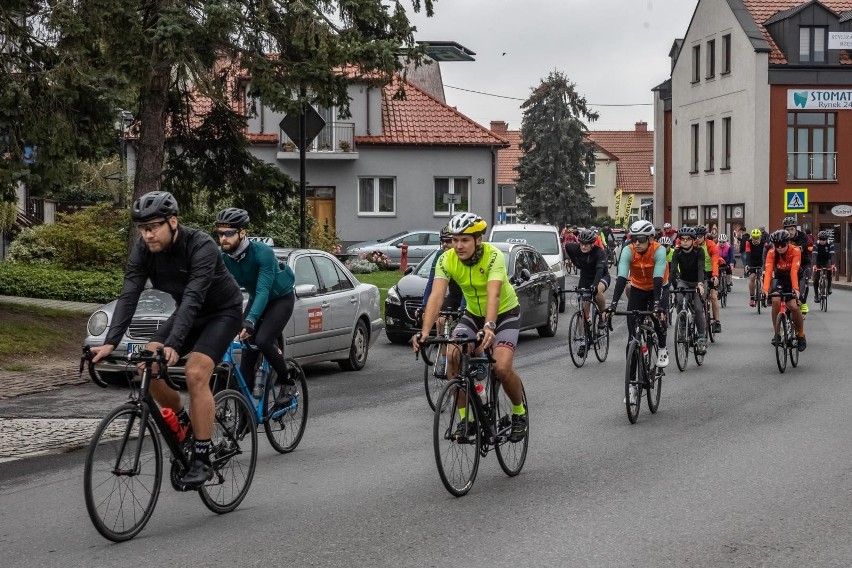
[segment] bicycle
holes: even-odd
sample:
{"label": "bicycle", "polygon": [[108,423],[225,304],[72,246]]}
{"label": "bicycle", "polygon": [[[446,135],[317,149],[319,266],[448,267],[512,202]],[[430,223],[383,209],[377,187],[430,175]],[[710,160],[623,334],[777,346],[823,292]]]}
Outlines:
{"label": "bicycle", "polygon": [[778,326],[778,336],[773,339],[773,343],[775,348],[776,360],[780,372],[784,373],[786,369],[788,358],[793,367],[797,367],[799,357],[798,342],[793,323],[788,313],[787,302],[796,298],[796,294],[789,292],[782,292],[782,288],[775,288],[777,289],[766,297],[770,298],[775,297],[780,297],[779,307],[779,311],[776,317],[776,322]]}
{"label": "bicycle", "polygon": [[814,274],[814,278],[817,284],[817,289],[820,300],[820,310],[827,313],[828,308],[829,282],[832,275],[832,270],[828,267],[815,267],[813,270]]}
{"label": "bicycle", "polygon": [[[424,384],[427,401],[431,409],[435,411],[435,401],[446,382],[447,360],[446,347],[442,347],[438,344],[431,344],[425,348],[429,353],[423,357],[424,363]],[[437,337],[449,338],[462,315],[462,310],[441,310],[438,316],[444,318],[443,326],[436,323]]]}
{"label": "bicycle", "polygon": [[[488,349],[482,356],[472,356],[471,352],[482,338],[427,338],[424,343],[456,345],[461,351],[459,375],[445,384],[436,402],[433,426],[433,449],[439,475],[444,486],[454,496],[461,497],[470,491],[477,475],[480,459],[495,449],[500,468],[510,477],[518,475],[523,467],[527,455],[529,435],[517,442],[510,442],[512,403],[500,387],[500,382],[494,374],[492,366],[494,361]],[[468,430],[459,437],[457,430],[460,419],[458,409],[460,402],[465,408]],[[529,417],[529,407],[525,392],[522,401]],[[426,358],[426,352],[421,351]]]}
{"label": "bicycle", "polygon": [[[96,428],[87,452],[84,473],[84,490],[86,507],[91,520],[101,535],[114,542],[126,541],[137,535],[149,521],[158,499],[163,475],[162,440],[171,452],[170,482],[176,491],[188,491],[180,480],[189,468],[194,444],[190,433],[182,443],[167,424],[149,391],[154,364],[159,365],[159,375],[171,389],[179,390],[168,374],[163,349],[158,347],[157,352],[143,351],[128,356],[130,363],[142,363],[142,381],[132,387],[130,401],[113,409]],[[253,420],[251,411],[242,394],[232,390],[223,390],[214,396],[215,410],[210,459],[214,474],[212,479],[197,489],[202,502],[213,512],[220,514],[234,510],[245,498],[254,475],[257,456],[257,433],[255,428],[245,426]],[[85,346],[80,364],[81,375],[86,361],[91,364],[91,351]],[[108,388],[107,384],[92,374],[92,379],[99,387]]]}
{"label": "bicycle", "polygon": [[[254,393],[249,389],[237,363],[234,358],[234,350],[258,349],[257,347],[234,339],[226,352],[217,370],[226,372],[225,384],[227,388],[233,388],[241,393],[252,410],[257,428],[262,424],[267,438],[273,448],[280,453],[289,453],[297,447],[303,435],[308,416],[308,391],[304,371],[296,361],[290,358],[284,360],[288,369],[288,376],[297,383],[289,404],[285,407],[274,409],[275,402],[281,391],[287,387],[283,384],[275,384],[277,376],[266,358],[261,355],[257,365]],[[236,379],[236,389],[232,385],[232,377]]]}
{"label": "bicycle", "polygon": [[711,306],[712,300],[710,296],[711,290],[708,284],[702,297],[704,309],[705,326],[707,338],[712,343],[716,342],[712,324],[712,311]]}
{"label": "bicycle", "polygon": [[678,369],[682,372],[686,370],[689,357],[689,350],[692,349],[696,364],[702,366],[704,359],[704,355],[698,352],[698,335],[695,320],[696,316],[691,298],[698,293],[698,288],[676,288],[673,294],[680,295],[680,302],[674,302],[678,307],[675,326],[675,357]]}
{"label": "bicycle", "polygon": [[727,304],[728,290],[728,286],[726,280],[726,273],[724,269],[726,267],[719,267],[719,274],[717,291],[720,308],[726,308]]}
{"label": "bicycle", "polygon": [[[597,305],[594,299],[595,288],[575,288],[561,292],[565,294],[572,293],[576,294],[577,309],[572,315],[568,330],[569,353],[573,364],[578,368],[583,366],[588,356],[590,349],[594,349],[596,357],[600,362],[604,362],[607,358],[609,347],[609,325],[600,326],[602,319]],[[589,303],[589,314],[586,318],[584,306]]]}
{"label": "bicycle", "polygon": [[635,317],[634,334],[628,344],[625,377],[625,404],[628,418],[631,424],[635,424],[638,420],[643,392],[647,392],[647,405],[652,414],[657,412],[661,395],[662,380],[665,374],[663,369],[657,368],[658,342],[654,322],[658,317],[657,312],[641,310],[630,310],[626,311],[614,311],[615,315]]}
{"label": "bicycle", "polygon": [[758,267],[754,269],[755,276],[754,285],[755,293],[749,298],[754,301],[757,308],[757,313],[760,314],[763,299],[762,288],[763,273],[764,271],[763,267]]}

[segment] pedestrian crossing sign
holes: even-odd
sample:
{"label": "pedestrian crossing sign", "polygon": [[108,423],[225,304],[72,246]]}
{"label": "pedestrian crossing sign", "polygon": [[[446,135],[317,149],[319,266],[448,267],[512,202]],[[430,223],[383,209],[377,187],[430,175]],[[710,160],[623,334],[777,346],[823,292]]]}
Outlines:
{"label": "pedestrian crossing sign", "polygon": [[784,213],[806,213],[808,210],[808,188],[801,188],[799,189],[784,189]]}

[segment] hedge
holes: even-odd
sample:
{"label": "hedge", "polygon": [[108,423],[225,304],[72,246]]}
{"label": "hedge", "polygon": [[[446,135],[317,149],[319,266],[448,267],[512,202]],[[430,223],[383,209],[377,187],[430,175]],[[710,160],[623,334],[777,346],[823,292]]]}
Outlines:
{"label": "hedge", "polygon": [[104,272],[68,270],[50,266],[37,266],[19,263],[0,262],[0,295],[15,296],[95,303],[104,303],[114,300],[120,292],[123,280],[123,271],[119,270]]}

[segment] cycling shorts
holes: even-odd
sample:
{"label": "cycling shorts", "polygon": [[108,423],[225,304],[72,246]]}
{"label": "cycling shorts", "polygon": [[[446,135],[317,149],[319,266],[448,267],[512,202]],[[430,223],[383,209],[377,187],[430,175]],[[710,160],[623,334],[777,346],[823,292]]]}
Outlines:
{"label": "cycling shorts", "polygon": [[[197,317],[188,333],[184,342],[179,351],[180,356],[184,357],[191,352],[203,353],[212,359],[215,364],[219,363],[233,340],[242,328],[242,311],[241,306],[237,305],[231,308],[222,310],[213,314]],[[175,319],[176,311],[154,334],[150,340],[151,342],[164,343],[169,336]]]}
{"label": "cycling shorts", "polygon": [[708,290],[715,290],[719,287],[713,283],[712,278],[712,273],[711,271],[707,271],[706,273],[705,271],[705,281]]}
{"label": "cycling shorts", "polygon": [[[516,307],[498,315],[496,322],[495,339],[493,345],[494,350],[499,347],[508,348],[514,351],[516,347],[518,340],[520,328],[520,307]],[[485,321],[484,317],[475,316],[466,310],[454,331],[453,338],[473,338],[484,325]]]}
{"label": "cycling shorts", "polygon": [[[594,275],[590,277],[586,277],[581,275],[578,284],[578,288],[591,288],[593,284],[594,279]],[[603,282],[605,287],[604,290],[605,291],[609,289],[611,283],[611,279],[609,274],[605,274],[598,282]]]}
{"label": "cycling shorts", "polygon": [[783,293],[792,293],[793,291],[792,282],[789,274],[785,275],[783,274],[779,276],[776,272],[776,277],[772,279],[770,286],[770,294],[778,287],[780,287]]}

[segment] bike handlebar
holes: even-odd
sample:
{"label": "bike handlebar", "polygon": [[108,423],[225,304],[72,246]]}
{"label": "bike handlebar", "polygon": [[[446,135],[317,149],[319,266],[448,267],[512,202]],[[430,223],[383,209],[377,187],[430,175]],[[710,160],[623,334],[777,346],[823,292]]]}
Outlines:
{"label": "bike handlebar", "polygon": [[[420,342],[421,349],[415,355],[421,355],[426,363],[430,365],[435,363],[428,358],[425,350],[421,347],[432,344],[441,344],[461,346],[471,344],[478,346],[482,343],[482,333],[478,332],[474,338],[466,337],[457,337],[453,338],[439,337],[429,337]],[[496,362],[491,355],[491,350],[487,349],[484,353],[488,360],[492,364]]]}

